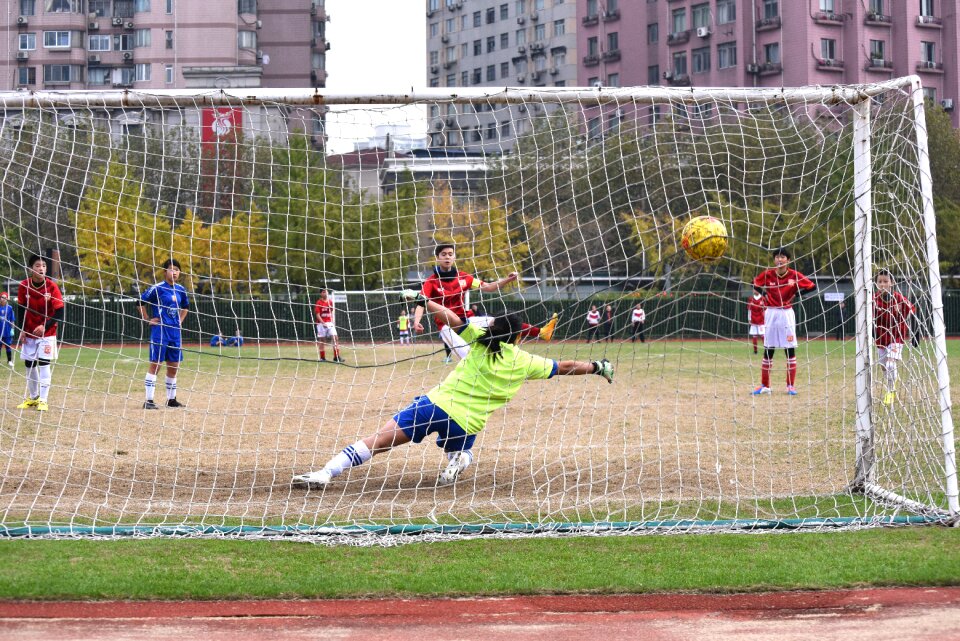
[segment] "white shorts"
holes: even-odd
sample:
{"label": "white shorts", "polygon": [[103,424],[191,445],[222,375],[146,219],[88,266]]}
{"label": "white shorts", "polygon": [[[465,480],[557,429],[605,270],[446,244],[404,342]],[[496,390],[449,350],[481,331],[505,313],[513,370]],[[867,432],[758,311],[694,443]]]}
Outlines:
{"label": "white shorts", "polygon": [[886,366],[887,362],[892,361],[898,361],[902,360],[902,356],[903,344],[899,343],[892,343],[885,347],[877,346],[879,361],[880,366]]}
{"label": "white shorts", "polygon": [[[468,355],[471,347],[455,330],[451,329],[449,325],[444,325],[439,332],[442,341],[462,360]],[[488,327],[493,321],[494,317],[485,317],[476,316],[468,319],[467,323]]]}
{"label": "white shorts", "polygon": [[409,331],[407,330],[399,330],[399,335],[402,337],[408,336],[409,335]]}
{"label": "white shorts", "polygon": [[335,328],[332,323],[320,323],[316,325],[317,338],[321,339],[326,338],[333,338],[337,337],[337,333]]}
{"label": "white shorts", "polygon": [[765,312],[764,348],[797,348],[795,314],[793,309],[767,308]]}
{"label": "white shorts", "polygon": [[21,353],[21,360],[28,361],[44,360],[51,361],[56,360],[57,356],[57,343],[55,335],[41,338],[28,337],[24,337]]}
{"label": "white shorts", "polygon": [[765,335],[765,330],[764,325],[751,324],[750,326],[748,335],[751,336],[761,336],[761,337]]}

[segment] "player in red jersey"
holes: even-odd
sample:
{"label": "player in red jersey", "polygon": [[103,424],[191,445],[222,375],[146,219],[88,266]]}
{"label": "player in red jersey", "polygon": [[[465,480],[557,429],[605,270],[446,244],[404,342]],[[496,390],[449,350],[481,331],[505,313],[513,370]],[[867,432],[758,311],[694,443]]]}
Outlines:
{"label": "player in red jersey", "polygon": [[337,333],[335,326],[335,313],[333,300],[327,289],[322,289],[315,305],[314,313],[320,361],[326,361],[325,344],[331,342],[333,350],[333,361],[338,363],[344,362],[340,355]]}
{"label": "player in red jersey", "polygon": [[758,339],[764,336],[764,328],[765,302],[761,290],[755,287],[753,296],[748,300],[747,307],[750,325],[748,335],[751,339],[753,347],[754,354],[758,354]]}
{"label": "player in red jersey", "polygon": [[916,312],[914,307],[905,296],[894,290],[894,279],[888,270],[882,269],[877,272],[876,281],[877,291],[874,296],[874,330],[880,365],[885,371],[886,390],[883,400],[884,405],[892,405],[895,397],[894,390],[896,386],[898,363],[901,359],[903,346],[909,337],[908,319]]}
{"label": "player in red jersey", "polygon": [[795,316],[792,304],[796,296],[802,291],[812,291],[816,286],[812,281],[799,272],[789,267],[791,257],[788,250],[782,248],[773,252],[774,268],[766,270],[755,278],[753,285],[763,291],[766,304],[764,315],[764,351],[761,367],[762,383],[753,391],[753,395],[770,394],[770,373],[772,366],[774,353],[777,348],[784,348],[787,356],[787,392],[791,395],[796,395],[795,381],[797,368],[795,350],[797,345]]}
{"label": "player in red jersey", "polygon": [[[437,260],[433,273],[423,284],[421,292],[426,299],[431,300],[448,309],[462,319],[467,320],[468,314],[464,308],[464,295],[475,288],[483,292],[493,292],[518,279],[518,274],[514,271],[498,281],[487,283],[455,267],[456,256],[454,244],[440,244],[435,249],[435,256]],[[442,314],[436,314],[435,319],[442,340],[446,348],[455,352],[460,359],[466,358],[470,348],[462,338],[448,327]],[[522,327],[521,338],[539,338],[546,341],[551,339],[557,320],[555,313],[549,322],[541,329],[524,323]],[[422,333],[424,328],[421,322],[425,308],[419,304],[415,309],[413,326],[416,332]],[[489,324],[491,317],[474,316],[468,319],[472,322],[485,327]],[[451,362],[449,352],[444,362]]]}
{"label": "player in red jersey", "polygon": [[27,399],[18,405],[18,409],[34,408],[40,411],[48,411],[48,394],[52,379],[51,362],[57,358],[57,347],[56,334],[58,326],[64,315],[64,304],[62,294],[54,281],[46,277],[46,261],[38,255],[32,255],[28,260],[28,278],[20,283],[17,295],[20,313],[19,324],[22,329],[23,342],[21,356],[27,370]]}

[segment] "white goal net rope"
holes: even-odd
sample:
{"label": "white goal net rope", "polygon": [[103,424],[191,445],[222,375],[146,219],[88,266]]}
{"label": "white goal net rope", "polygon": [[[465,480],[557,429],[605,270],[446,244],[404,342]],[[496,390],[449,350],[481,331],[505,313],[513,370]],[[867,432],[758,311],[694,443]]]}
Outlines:
{"label": "white goal net rope", "polygon": [[[29,254],[42,254],[66,301],[46,411],[16,407],[28,397],[19,321],[12,322],[13,367],[0,371],[0,530],[7,534],[426,532],[687,531],[713,527],[864,525],[949,519],[957,500],[943,320],[919,85],[906,80],[850,88],[781,90],[631,89],[507,91],[397,96],[313,96],[298,90],[231,95],[224,92],[3,94],[0,128],[0,269],[14,309]],[[594,376],[531,381],[478,434],[472,463],[453,486],[436,486],[447,459],[429,436],[348,471],[321,491],[290,483],[380,426],[451,373],[434,323],[402,342],[398,290],[418,286],[434,267],[433,248],[455,242],[458,268],[489,283],[517,271],[520,285],[470,296],[479,314],[519,313],[535,327],[560,314],[553,341],[527,340],[522,348],[553,359],[610,360],[617,369],[613,386]],[[762,338],[755,354],[747,308],[754,278],[773,265],[776,248],[788,248],[794,267],[818,286],[796,301],[796,395],[787,394],[787,357],[781,348],[772,357],[770,394],[752,394],[761,381]],[[158,369],[155,410],[144,410],[151,333],[137,306],[142,294],[164,278],[160,264],[177,258],[189,303],[175,393],[183,408],[166,407],[165,364]],[[875,274],[882,268],[915,308],[894,381],[883,370],[874,345]],[[691,260],[680,247],[680,229],[699,214],[722,220],[730,239],[724,258],[710,266]],[[320,361],[313,307],[322,288],[331,290],[338,341]],[[586,321],[594,305],[602,318],[597,328]]]}

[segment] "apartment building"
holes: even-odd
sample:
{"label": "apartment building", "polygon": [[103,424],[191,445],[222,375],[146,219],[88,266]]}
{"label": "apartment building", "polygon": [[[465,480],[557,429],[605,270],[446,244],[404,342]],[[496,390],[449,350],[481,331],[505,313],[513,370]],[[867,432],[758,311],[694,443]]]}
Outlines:
{"label": "apartment building", "polygon": [[[576,0],[426,0],[427,46],[427,82],[430,87],[558,87],[575,85],[577,79]],[[525,108],[489,105],[456,105],[432,106],[429,115],[431,146],[462,148],[471,152],[499,153],[510,149],[517,135],[531,126],[531,120],[544,112],[540,105],[529,114]]]}
{"label": "apartment building", "polygon": [[768,87],[865,83],[919,73],[926,95],[952,112],[958,96],[959,19],[958,0],[577,0],[577,46],[581,52],[577,81],[581,85],[757,86]]}

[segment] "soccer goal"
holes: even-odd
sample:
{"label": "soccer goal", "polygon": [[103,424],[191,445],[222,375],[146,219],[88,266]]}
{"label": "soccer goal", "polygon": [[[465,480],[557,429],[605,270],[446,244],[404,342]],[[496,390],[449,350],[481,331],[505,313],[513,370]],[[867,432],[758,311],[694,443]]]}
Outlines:
{"label": "soccer goal", "polygon": [[[4,325],[12,365],[0,372],[0,532],[7,536],[238,535],[381,542],[484,534],[645,533],[858,527],[919,523],[955,523],[959,509],[944,310],[920,81],[914,77],[870,85],[768,89],[666,87],[425,90],[405,95],[348,95],[309,90],[0,93],[0,265],[12,306],[44,281],[26,270],[27,257],[38,253],[63,294],[64,312],[56,327],[58,355],[44,379],[24,347],[19,320]],[[415,308],[396,294],[419,286],[437,264],[434,247],[454,243],[457,269],[490,284],[516,271],[520,278],[494,291],[473,289],[467,305],[479,316],[516,313],[534,327],[560,315],[552,340],[526,339],[520,349],[555,360],[609,360],[616,369],[612,386],[596,375],[528,381],[476,436],[472,462],[452,485],[437,484],[448,460],[431,435],[355,466],[321,489],[290,482],[377,429],[453,372],[429,313],[415,329]],[[759,275],[785,266],[789,285],[766,284],[760,297],[777,317],[794,319],[783,335],[797,347],[766,351],[747,309]],[[726,252],[710,264],[691,259],[679,242],[685,223],[709,215],[727,230]]]}

